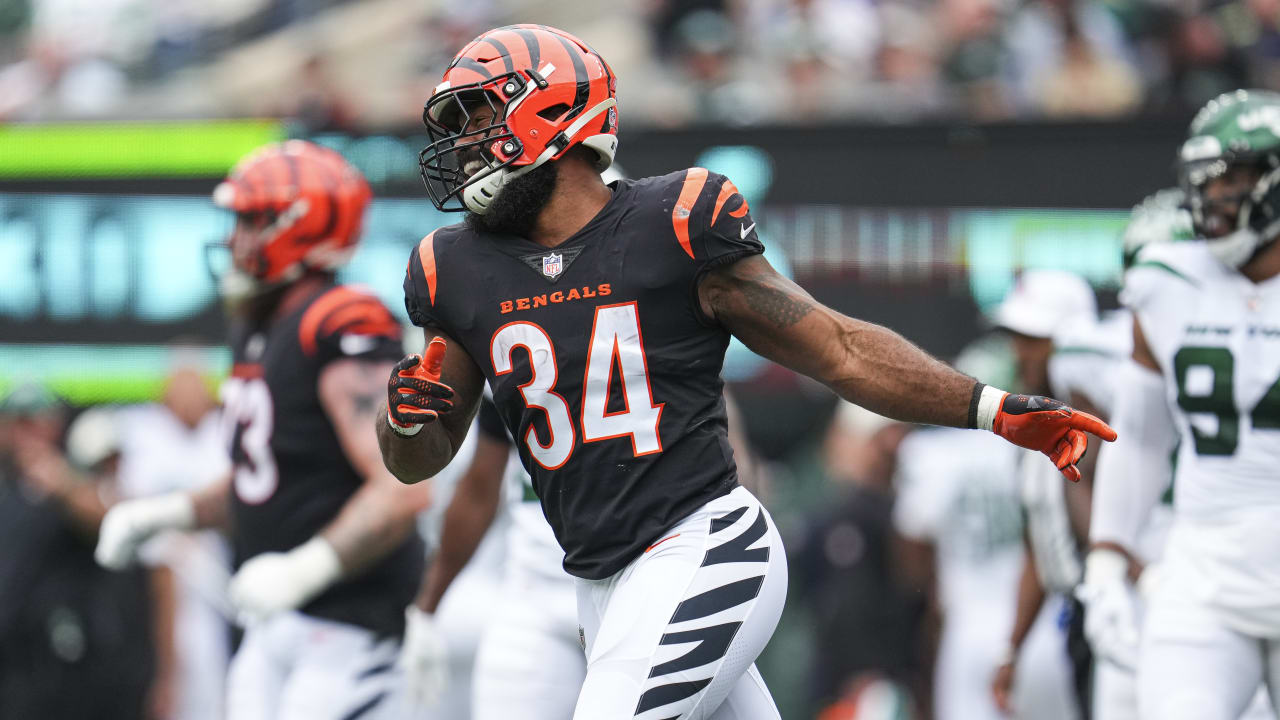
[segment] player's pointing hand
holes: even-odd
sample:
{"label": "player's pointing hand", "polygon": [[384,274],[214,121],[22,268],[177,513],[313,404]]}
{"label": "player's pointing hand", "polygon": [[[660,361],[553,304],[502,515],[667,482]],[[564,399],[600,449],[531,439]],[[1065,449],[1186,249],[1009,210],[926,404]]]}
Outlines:
{"label": "player's pointing hand", "polygon": [[395,431],[402,435],[416,435],[424,424],[435,421],[440,414],[451,411],[454,392],[449,386],[439,382],[447,343],[441,337],[434,337],[421,356],[416,354],[405,357],[394,366],[388,385],[388,422]]}
{"label": "player's pointing hand", "polygon": [[1116,432],[1102,420],[1088,413],[1076,410],[1048,397],[1006,393],[983,385],[977,407],[976,427],[990,430],[1016,445],[1041,452],[1050,458],[1066,478],[1074,482],[1080,480],[1080,473],[1076,465],[1084,455],[1088,446],[1087,432],[1109,442],[1117,438]]}

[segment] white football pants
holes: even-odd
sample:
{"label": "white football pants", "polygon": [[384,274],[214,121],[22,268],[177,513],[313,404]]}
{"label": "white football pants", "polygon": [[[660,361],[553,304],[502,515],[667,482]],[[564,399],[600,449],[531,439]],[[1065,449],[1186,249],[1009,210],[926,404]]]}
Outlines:
{"label": "white football pants", "polygon": [[312,617],[294,611],[282,613],[246,629],[240,648],[232,659],[228,673],[227,717],[232,720],[395,720],[409,716],[403,686],[403,676],[397,664],[400,642],[393,638],[378,639],[372,632],[360,627]]}
{"label": "white football pants", "polygon": [[779,720],[779,713],[753,662],[769,641],[781,614],[787,586],[787,567],[782,542],[768,513],[751,493],[740,487],[702,507],[678,523],[624,569],[602,581],[576,580],[579,620],[583,629],[587,656],[587,675],[572,718],[576,720]]}
{"label": "white football pants", "polygon": [[[1255,718],[1259,685],[1266,683],[1272,699],[1280,697],[1280,638],[1266,639],[1247,636],[1227,626],[1216,613],[1173,582],[1161,582],[1150,596],[1143,629],[1137,682],[1139,717],[1143,720],[1237,720],[1248,711]],[[1270,715],[1280,718],[1273,710]]]}
{"label": "white football pants", "polygon": [[574,578],[566,574],[554,579],[513,567],[502,589],[502,599],[480,641],[472,677],[472,720],[568,720],[571,716],[586,674],[586,661],[579,637]]}

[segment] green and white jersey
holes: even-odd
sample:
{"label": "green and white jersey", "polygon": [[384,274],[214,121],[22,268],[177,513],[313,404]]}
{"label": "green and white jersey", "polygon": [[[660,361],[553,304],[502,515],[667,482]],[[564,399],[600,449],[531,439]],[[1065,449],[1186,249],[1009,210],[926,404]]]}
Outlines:
{"label": "green and white jersey", "polygon": [[1167,554],[1181,553],[1196,573],[1205,575],[1205,600],[1229,610],[1245,630],[1280,630],[1280,276],[1256,285],[1216,260],[1202,242],[1156,244],[1142,249],[1127,275],[1122,301],[1132,309],[1165,379],[1167,403],[1180,435],[1175,482],[1176,523]]}

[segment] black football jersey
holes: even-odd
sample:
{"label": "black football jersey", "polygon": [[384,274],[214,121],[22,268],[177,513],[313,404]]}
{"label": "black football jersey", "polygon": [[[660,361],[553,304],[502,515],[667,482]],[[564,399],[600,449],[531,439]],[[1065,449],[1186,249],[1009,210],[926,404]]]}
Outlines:
{"label": "black football jersey", "polygon": [[[400,325],[383,304],[370,294],[345,286],[327,286],[263,329],[240,324],[232,328],[233,371],[223,386],[224,422],[233,463],[232,534],[237,564],[264,552],[285,552],[309,540],[331,522],[364,481],[348,461],[318,396],[319,375],[328,362],[344,358],[399,359],[403,353]],[[303,613],[366,627],[384,636],[403,633],[403,610],[414,597],[424,563],[424,548],[416,533],[381,561],[355,576],[343,579],[301,609]]]}
{"label": "black football jersey", "polygon": [[407,312],[415,325],[439,329],[462,344],[487,377],[496,406],[513,437],[547,517],[565,553],[564,570],[581,578],[600,579],[619,571],[665,531],[694,510],[736,486],[736,469],[729,444],[720,373],[730,334],[702,312],[697,299],[698,280],[708,269],[763,251],[745,200],[729,180],[700,167],[660,177],[615,182],[611,200],[583,229],[551,250],[519,237],[475,233],[465,223],[441,228],[427,236],[411,254],[405,286]]}

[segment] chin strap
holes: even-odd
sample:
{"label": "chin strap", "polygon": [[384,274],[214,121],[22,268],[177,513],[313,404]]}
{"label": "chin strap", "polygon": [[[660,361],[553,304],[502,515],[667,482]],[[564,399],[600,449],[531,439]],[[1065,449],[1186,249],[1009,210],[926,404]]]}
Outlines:
{"label": "chin strap", "polygon": [[463,192],[464,203],[469,210],[482,215],[486,212],[505,184],[524,175],[549,161],[568,147],[576,135],[593,120],[616,105],[616,99],[608,98],[585,112],[563,131],[556,136],[533,163],[511,170],[500,168],[491,171],[480,180],[466,188]]}
{"label": "chin strap", "polygon": [[1280,234],[1280,168],[1269,171],[1260,179],[1241,206],[1237,229],[1224,237],[1208,241],[1208,249],[1221,263],[1235,269],[1239,269],[1253,259],[1263,249],[1275,241]]}

